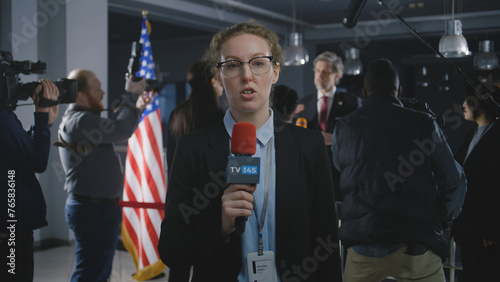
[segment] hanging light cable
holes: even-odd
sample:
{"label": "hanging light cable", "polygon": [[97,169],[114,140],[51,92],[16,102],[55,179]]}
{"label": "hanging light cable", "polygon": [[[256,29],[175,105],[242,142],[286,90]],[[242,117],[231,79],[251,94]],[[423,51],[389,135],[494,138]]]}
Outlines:
{"label": "hanging light cable", "polygon": [[284,66],[300,66],[306,64],[309,60],[308,52],[302,45],[302,34],[295,31],[296,19],[295,2],[296,1],[292,0],[292,14],[293,20],[292,27],[292,31],[289,36],[289,45],[285,49],[283,54],[284,58]]}

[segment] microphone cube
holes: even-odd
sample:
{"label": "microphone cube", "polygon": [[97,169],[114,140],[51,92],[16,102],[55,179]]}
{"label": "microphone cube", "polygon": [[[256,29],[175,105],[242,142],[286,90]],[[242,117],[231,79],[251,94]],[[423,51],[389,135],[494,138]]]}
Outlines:
{"label": "microphone cube", "polygon": [[227,183],[246,184],[258,184],[260,177],[260,158],[256,157],[244,156],[228,156],[227,175]]}

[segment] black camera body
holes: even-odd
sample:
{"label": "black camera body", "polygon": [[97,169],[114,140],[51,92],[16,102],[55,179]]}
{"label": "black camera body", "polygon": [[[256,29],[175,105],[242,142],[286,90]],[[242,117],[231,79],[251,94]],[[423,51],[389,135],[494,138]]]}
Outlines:
{"label": "black camera body", "polygon": [[[130,74],[134,75],[133,76],[132,80],[138,82],[136,81],[140,81],[143,77],[138,77],[135,75],[140,69],[140,58],[142,51],[142,44],[135,41],[132,44],[131,54],[131,58],[129,59],[129,63],[127,67],[127,71],[125,79],[127,79]],[[148,92],[153,90],[155,91],[159,91],[159,84],[158,80],[151,79],[147,79],[146,82],[146,91]]]}
{"label": "black camera body", "polygon": [[[22,83],[19,77],[19,74],[41,74],[45,73],[46,67],[46,63],[41,61],[33,62],[28,60],[22,61],[14,61],[12,55],[9,51],[0,51],[0,108],[16,109],[18,100],[26,100],[32,96],[35,90],[40,83],[36,82]],[[39,105],[41,107],[50,107],[62,103],[72,103],[76,101],[77,89],[77,81],[63,78],[53,82],[58,87],[59,93],[58,99],[54,101],[43,98],[43,89],[39,92],[38,96],[40,100]]]}

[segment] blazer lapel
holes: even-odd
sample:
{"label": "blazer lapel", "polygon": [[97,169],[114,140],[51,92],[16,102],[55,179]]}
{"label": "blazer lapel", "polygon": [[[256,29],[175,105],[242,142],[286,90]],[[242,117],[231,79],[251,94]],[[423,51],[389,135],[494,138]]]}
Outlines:
{"label": "blazer lapel", "polygon": [[[219,122],[212,133],[209,137],[208,143],[211,149],[206,152],[206,165],[209,172],[217,173],[221,171],[226,171],[227,161],[229,154],[229,136],[224,126],[224,122]],[[226,178],[226,176],[223,177]]]}
{"label": "blazer lapel", "polygon": [[468,134],[464,140],[463,144],[459,149],[456,154],[456,156],[455,158],[460,165],[464,166],[465,164],[465,157],[467,153],[467,151],[473,137],[473,132],[472,132]]}
{"label": "blazer lapel", "polygon": [[[491,143],[493,139],[494,135],[498,130],[499,123],[497,121],[484,135],[479,141],[473,149],[464,164],[464,167],[474,163],[474,160],[479,156],[484,155],[483,151],[487,148],[491,148]],[[469,144],[472,139],[473,134],[469,139],[467,144]],[[468,149],[468,145],[465,152],[466,153]]]}
{"label": "blazer lapel", "polygon": [[304,188],[297,184],[300,183],[297,178],[300,174],[298,170],[299,164],[292,162],[292,163],[288,160],[299,160],[299,150],[294,138],[289,130],[283,122],[275,119],[275,130],[276,166],[276,220],[278,227],[290,222],[294,219],[283,216],[286,214],[290,216],[293,213],[289,212],[297,207],[292,199],[301,199],[303,196],[300,189]]}

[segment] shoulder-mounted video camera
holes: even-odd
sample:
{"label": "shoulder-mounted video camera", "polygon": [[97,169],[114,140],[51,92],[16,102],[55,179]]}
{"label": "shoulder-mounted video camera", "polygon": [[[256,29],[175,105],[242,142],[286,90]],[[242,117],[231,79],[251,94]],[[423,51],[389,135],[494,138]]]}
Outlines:
{"label": "shoulder-mounted video camera", "polygon": [[[9,51],[0,51],[0,108],[16,109],[18,100],[26,100],[31,97],[40,83],[36,82],[22,83],[18,74],[41,74],[45,73],[46,67],[46,63],[41,61],[33,62],[28,60],[22,61],[14,61],[12,55]],[[43,89],[38,93],[39,103],[39,107],[50,107],[58,104],[71,103],[76,102],[77,88],[77,81],[63,78],[54,82],[59,91],[58,99],[54,101],[43,97]]]}
{"label": "shoulder-mounted video camera", "polygon": [[432,111],[427,103],[420,103],[414,98],[400,98],[400,100],[405,108],[407,108],[419,111],[425,112],[431,115],[436,121],[441,128],[445,125],[445,120],[443,116],[439,115]]}
{"label": "shoulder-mounted video camera", "polygon": [[[132,44],[131,55],[127,69],[127,72],[125,78],[126,80],[131,73],[133,76],[132,80],[136,82],[141,80],[143,78],[141,77],[136,76],[136,74],[140,69],[140,59],[142,51],[142,44],[138,42],[134,41]],[[153,90],[158,92],[159,88],[159,84],[158,80],[152,79],[147,79],[146,82],[146,91],[148,92]]]}

